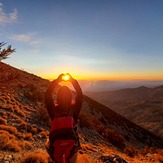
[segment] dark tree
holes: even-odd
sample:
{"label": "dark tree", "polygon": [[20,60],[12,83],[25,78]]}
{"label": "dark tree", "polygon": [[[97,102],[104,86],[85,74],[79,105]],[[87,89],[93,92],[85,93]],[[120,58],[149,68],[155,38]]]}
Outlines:
{"label": "dark tree", "polygon": [[6,59],[7,59],[10,54],[16,51],[14,50],[16,49],[12,49],[10,44],[7,48],[8,49],[2,49],[2,47],[7,43],[1,42],[0,43],[0,63],[1,61],[1,60]]}

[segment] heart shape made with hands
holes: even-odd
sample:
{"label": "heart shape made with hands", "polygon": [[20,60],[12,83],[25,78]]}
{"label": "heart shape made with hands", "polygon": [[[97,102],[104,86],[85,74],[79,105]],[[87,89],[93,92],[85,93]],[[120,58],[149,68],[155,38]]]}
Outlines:
{"label": "heart shape made with hands", "polygon": [[64,81],[68,81],[70,78],[69,74],[66,74],[62,76],[62,78]]}

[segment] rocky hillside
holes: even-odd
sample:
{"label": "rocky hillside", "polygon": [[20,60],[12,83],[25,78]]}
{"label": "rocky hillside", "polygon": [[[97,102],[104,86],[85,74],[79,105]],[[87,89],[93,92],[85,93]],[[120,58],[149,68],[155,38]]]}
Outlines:
{"label": "rocky hillside", "polygon": [[[40,162],[46,163],[51,161],[46,151],[45,145],[48,137],[50,122],[44,103],[44,93],[50,82],[37,76],[20,70],[0,62],[0,152],[0,162],[13,162],[15,163],[20,162],[24,163],[31,162]],[[84,96],[82,109],[80,114],[78,127],[79,131],[79,136],[81,144],[81,148],[78,155],[77,162],[82,163],[109,162],[159,162],[163,161],[162,153],[163,141],[150,132],[138,126],[110,109],[86,96]]]}

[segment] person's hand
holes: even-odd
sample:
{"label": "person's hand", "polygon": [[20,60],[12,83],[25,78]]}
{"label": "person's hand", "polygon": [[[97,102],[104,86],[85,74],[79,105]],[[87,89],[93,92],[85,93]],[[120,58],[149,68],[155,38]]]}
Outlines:
{"label": "person's hand", "polygon": [[57,79],[59,82],[63,81],[63,78],[64,74],[60,74]]}
{"label": "person's hand", "polygon": [[69,76],[69,80],[71,83],[74,79],[69,73],[65,74]]}

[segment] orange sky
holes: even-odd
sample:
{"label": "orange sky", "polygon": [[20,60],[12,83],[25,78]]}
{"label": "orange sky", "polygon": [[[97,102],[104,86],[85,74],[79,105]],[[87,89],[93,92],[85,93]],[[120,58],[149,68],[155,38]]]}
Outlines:
{"label": "orange sky", "polygon": [[[109,75],[103,74],[92,74],[88,75],[90,74],[83,75],[85,74],[80,75],[80,74],[71,73],[71,74],[75,79],[80,80],[163,80],[163,73],[155,73],[145,72],[147,73],[141,72],[143,73],[139,72],[141,73],[132,73],[120,74],[116,74],[110,73]],[[47,75],[42,75],[40,76],[46,79],[51,80],[52,80],[57,78],[59,74],[51,74]]]}

